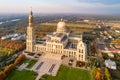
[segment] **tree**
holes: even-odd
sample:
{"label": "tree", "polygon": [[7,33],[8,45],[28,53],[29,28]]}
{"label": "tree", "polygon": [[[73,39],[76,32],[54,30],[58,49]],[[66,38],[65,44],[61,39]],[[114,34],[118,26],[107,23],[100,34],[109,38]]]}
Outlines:
{"label": "tree", "polygon": [[95,76],[97,71],[97,69],[94,65],[94,68],[93,66],[91,71],[92,79],[93,80],[95,80]]}
{"label": "tree", "polygon": [[15,66],[14,64],[9,64],[11,65],[6,66],[4,70],[5,73],[9,73]]}
{"label": "tree", "polygon": [[25,48],[25,43],[20,42],[18,41],[14,41],[6,40],[1,42],[0,43],[0,53],[6,54],[10,55],[21,50]]}
{"label": "tree", "polygon": [[96,80],[102,80],[102,76],[100,70],[101,72],[100,68],[98,68],[96,74]]}
{"label": "tree", "polygon": [[18,57],[18,59],[17,57],[14,63],[16,65],[22,61],[25,57],[25,55],[24,54],[20,54]]}
{"label": "tree", "polygon": [[107,79],[107,80],[111,80],[111,76],[107,68],[105,68],[105,75]]}
{"label": "tree", "polygon": [[6,76],[6,75],[2,70],[0,73],[0,80],[4,80]]}

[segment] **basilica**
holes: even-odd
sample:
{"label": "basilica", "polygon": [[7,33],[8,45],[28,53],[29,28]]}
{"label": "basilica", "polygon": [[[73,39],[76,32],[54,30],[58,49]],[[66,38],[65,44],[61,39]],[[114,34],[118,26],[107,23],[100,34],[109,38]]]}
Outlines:
{"label": "basilica", "polygon": [[57,54],[64,55],[68,57],[73,57],[78,61],[82,61],[86,62],[87,60],[87,47],[85,43],[84,43],[82,39],[82,35],[76,35],[69,33],[71,32],[67,30],[66,27],[66,23],[62,19],[58,22],[56,31],[47,35],[46,34],[46,38],[44,42],[43,40],[42,43],[37,43],[36,40],[34,25],[33,20],[33,15],[32,10],[29,15],[29,23],[27,29],[26,45],[26,51],[31,52],[37,53],[42,52],[46,53],[47,54]]}

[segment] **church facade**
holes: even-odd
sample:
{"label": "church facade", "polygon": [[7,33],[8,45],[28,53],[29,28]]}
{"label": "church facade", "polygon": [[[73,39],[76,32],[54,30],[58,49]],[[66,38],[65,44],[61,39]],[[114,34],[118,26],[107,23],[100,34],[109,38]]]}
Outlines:
{"label": "church facade", "polygon": [[87,60],[87,47],[85,43],[84,43],[82,39],[82,35],[74,35],[69,32],[66,28],[66,23],[61,19],[60,23],[59,21],[57,25],[57,30],[54,32],[50,34],[46,35],[46,40],[44,41],[41,42],[43,43],[37,43],[36,40],[35,33],[34,35],[35,31],[33,21],[33,14],[31,10],[29,17],[29,24],[27,28],[26,46],[26,51],[31,52],[37,53],[42,52],[46,53],[47,54],[59,54],[64,55],[69,57],[73,57],[77,59],[75,60],[82,61],[86,62]]}

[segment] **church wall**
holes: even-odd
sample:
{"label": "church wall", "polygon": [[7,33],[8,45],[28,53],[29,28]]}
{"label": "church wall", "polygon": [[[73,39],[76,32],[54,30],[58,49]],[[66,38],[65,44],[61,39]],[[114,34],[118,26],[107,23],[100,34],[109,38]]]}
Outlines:
{"label": "church wall", "polygon": [[63,52],[63,45],[59,43],[49,42],[47,42],[46,45],[46,51],[52,53],[62,54]]}
{"label": "church wall", "polygon": [[86,50],[87,47],[85,43],[81,42],[81,44],[77,46],[77,59],[78,61],[82,61],[86,62],[87,52],[87,48]]}
{"label": "church wall", "polygon": [[46,46],[40,45],[35,45],[34,48],[35,52],[45,52],[46,50]]}

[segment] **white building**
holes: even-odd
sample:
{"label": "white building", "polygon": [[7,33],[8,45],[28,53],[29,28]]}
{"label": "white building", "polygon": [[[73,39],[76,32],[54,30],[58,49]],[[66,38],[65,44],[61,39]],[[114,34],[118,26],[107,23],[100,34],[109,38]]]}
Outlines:
{"label": "white building", "polygon": [[15,40],[25,40],[26,39],[26,35],[24,34],[17,36],[10,39],[14,41]]}
{"label": "white building", "polygon": [[58,54],[65,55],[69,57],[73,57],[77,59],[79,61],[86,61],[87,59],[87,50],[86,45],[83,41],[82,39],[82,35],[75,35],[71,34],[68,30],[67,32],[66,26],[66,23],[61,19],[60,23],[59,21],[57,25],[57,29],[56,31],[52,33],[47,35],[46,38],[46,40],[44,41],[40,41],[40,43],[38,43],[36,42],[36,38],[34,34],[35,28],[34,30],[33,17],[32,12],[31,10],[29,17],[29,24],[27,28],[26,46],[26,51],[31,52],[37,53],[42,52],[49,54]]}
{"label": "white building", "polygon": [[107,53],[109,57],[114,58],[114,54],[110,52],[108,53]]}
{"label": "white building", "polygon": [[85,22],[89,22],[89,20],[85,19],[86,20],[82,20]]}
{"label": "white building", "polygon": [[116,70],[116,65],[115,61],[113,61],[109,59],[104,61],[106,62],[105,63],[106,67],[108,67],[108,68]]}
{"label": "white building", "polygon": [[8,39],[19,36],[21,34],[19,33],[10,33],[12,34],[8,34],[6,35],[1,37],[2,40]]}

